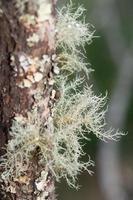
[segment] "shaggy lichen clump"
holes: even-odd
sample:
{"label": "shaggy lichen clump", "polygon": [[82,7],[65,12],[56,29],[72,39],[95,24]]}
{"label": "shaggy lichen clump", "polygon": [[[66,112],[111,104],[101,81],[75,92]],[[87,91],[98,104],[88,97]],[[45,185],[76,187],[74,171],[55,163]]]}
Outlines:
{"label": "shaggy lichen clump", "polygon": [[95,36],[94,35],[95,31],[94,27],[90,24],[85,23],[85,19],[83,17],[85,10],[82,6],[80,6],[76,9],[73,7],[72,2],[71,3],[66,6],[65,6],[60,10],[58,12],[58,20],[56,26],[57,30],[57,39],[56,43],[59,54],[57,56],[58,63],[61,68],[63,72],[67,72],[66,74],[68,75],[74,73],[78,73],[82,71],[84,71],[87,76],[91,70],[89,69],[88,68],[89,63],[86,63],[85,58],[84,51],[85,53],[85,43],[90,44]]}
{"label": "shaggy lichen clump", "polygon": [[63,133],[65,129],[72,130],[68,133],[74,135],[77,132],[80,136],[81,134],[81,138],[84,137],[84,132],[87,133],[93,132],[98,138],[103,140],[105,141],[109,139],[115,140],[119,139],[120,133],[116,132],[114,134],[112,129],[105,131],[105,124],[106,126],[105,120],[105,116],[106,110],[104,110],[104,108],[106,101],[106,95],[105,97],[99,96],[94,95],[94,92],[92,91],[92,87],[87,86],[87,85],[79,89],[79,88],[82,84],[82,79],[78,79],[74,81],[73,81],[68,84],[64,82],[62,82],[62,88],[61,86],[62,95],[59,101],[54,108],[54,113],[55,129],[63,130],[62,133]]}
{"label": "shaggy lichen clump", "polygon": [[74,51],[78,51],[77,47],[84,47],[87,41],[87,43],[91,43],[93,36],[94,32],[94,27],[90,24],[86,24],[83,18],[83,20],[82,20],[85,9],[81,6],[80,6],[76,9],[75,10],[72,4],[73,3],[71,3],[66,6],[65,6],[60,10],[58,12],[57,32],[57,45],[63,48],[68,48]]}
{"label": "shaggy lichen clump", "polygon": [[[86,42],[89,43],[92,41],[94,30],[90,24],[86,24],[85,21],[80,19],[84,13],[85,9],[80,6],[76,11],[72,6],[72,2],[70,4],[58,11],[58,17],[56,27],[57,31],[56,43],[57,53],[52,61],[52,65],[54,70],[58,71],[57,75],[55,78],[56,83],[52,98],[54,101],[54,105],[51,109],[51,114],[48,116],[47,123],[42,117],[40,110],[41,106],[43,103],[43,95],[41,95],[44,89],[42,87],[42,91],[35,96],[35,101],[37,104],[32,110],[27,113],[27,118],[20,116],[16,116],[13,122],[10,132],[11,138],[7,145],[7,152],[2,159],[1,165],[4,169],[2,176],[2,180],[9,180],[17,178],[26,172],[33,159],[33,155],[36,150],[38,151],[38,165],[43,169],[48,168],[58,182],[62,176],[66,179],[69,185],[74,186],[78,174],[84,169],[90,172],[87,167],[94,164],[90,159],[85,163],[80,160],[81,156],[84,155],[81,142],[82,138],[86,138],[88,133],[92,132],[99,138],[105,141],[109,139],[114,140],[120,139],[121,133],[118,132],[114,133],[113,130],[104,130],[105,124],[105,114],[106,110],[104,110],[105,102],[105,97],[94,95],[92,87],[85,85],[84,80],[80,78],[76,78],[70,80],[70,74],[75,73],[77,77],[78,72],[85,71],[88,76],[90,71],[86,62],[84,62],[84,56],[79,47],[82,47],[84,53],[84,46]],[[54,98],[57,94],[57,86],[60,93],[59,98]]]}

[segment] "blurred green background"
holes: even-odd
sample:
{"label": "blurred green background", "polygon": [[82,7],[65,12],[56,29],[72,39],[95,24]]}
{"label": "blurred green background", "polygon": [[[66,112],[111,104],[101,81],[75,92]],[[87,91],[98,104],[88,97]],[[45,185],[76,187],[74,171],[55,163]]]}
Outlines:
{"label": "blurred green background", "polygon": [[[82,4],[86,9],[86,22],[94,25],[96,29],[95,35],[100,36],[93,39],[92,45],[86,45],[86,49],[88,61],[93,69],[95,70],[90,77],[90,83],[94,85],[95,93],[98,94],[102,93],[104,95],[107,90],[108,94],[109,112],[107,118],[107,122],[116,129],[118,125],[122,131],[128,132],[128,134],[121,139],[120,142],[112,144],[112,143],[105,144],[96,139],[92,134],[91,141],[86,142],[85,150],[95,162],[95,166],[93,169],[95,175],[91,176],[86,173],[81,174],[78,181],[81,186],[79,190],[77,191],[68,187],[64,180],[57,185],[57,194],[59,200],[133,200],[133,126],[133,26],[132,22],[133,18],[133,0],[73,0],[74,5],[78,5]],[[115,118],[119,118],[117,123],[115,119],[111,118],[111,114],[117,115],[117,108],[118,106],[118,113],[122,113]],[[66,1],[58,0],[58,5],[61,6],[70,1]],[[118,93],[117,101],[113,101],[113,96]],[[121,100],[125,100],[123,105]],[[106,172],[104,174],[102,169]],[[109,109],[114,107],[115,109]],[[105,153],[99,153],[103,151]]]}

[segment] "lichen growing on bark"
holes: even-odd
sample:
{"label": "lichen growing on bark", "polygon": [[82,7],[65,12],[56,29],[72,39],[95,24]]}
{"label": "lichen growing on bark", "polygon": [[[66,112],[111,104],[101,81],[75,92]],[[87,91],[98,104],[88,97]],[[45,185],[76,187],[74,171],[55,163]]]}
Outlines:
{"label": "lichen growing on bark", "polygon": [[[40,172],[36,178],[35,184],[37,190],[43,190],[43,196],[47,193],[45,186],[49,184],[46,174],[50,173],[53,180],[60,181],[60,178],[65,178],[70,186],[76,187],[77,175],[86,169],[90,174],[91,172],[88,167],[94,164],[89,157],[87,163],[80,160],[84,154],[81,143],[82,139],[87,137],[91,132],[101,139],[106,141],[119,139],[122,134],[118,132],[114,133],[112,129],[105,131],[105,114],[106,110],[104,110],[105,102],[106,97],[98,96],[95,95],[92,88],[86,84],[84,80],[77,76],[82,70],[85,71],[88,77],[90,70],[84,60],[84,47],[86,42],[91,43],[94,34],[94,30],[91,25],[85,23],[85,21],[80,19],[84,14],[84,8],[80,7],[75,10],[71,3],[58,11],[56,27],[52,25],[53,21],[51,14],[51,4],[47,1],[41,0],[33,4],[38,7],[37,14],[39,15],[33,17],[33,12],[29,18],[30,14],[23,14],[25,8],[21,7],[19,20],[30,33],[26,39],[27,46],[32,49],[33,55],[26,55],[26,61],[18,56],[20,66],[16,66],[15,61],[16,57],[12,57],[12,65],[16,70],[23,64],[22,76],[19,68],[19,83],[16,85],[22,89],[28,88],[29,93],[34,96],[34,102],[30,110],[28,110],[26,116],[16,114],[10,130],[10,139],[6,147],[6,154],[2,157],[0,166],[4,169],[0,179],[6,182],[19,181],[26,175],[33,163],[33,159],[37,161],[37,166]],[[45,55],[42,48],[39,56],[35,55],[34,47],[41,41],[45,41],[45,37],[48,39],[47,44],[51,51]],[[35,26],[35,32],[30,31],[32,26]],[[50,70],[46,75],[46,68]],[[73,73],[75,78],[69,76]],[[22,3],[26,4],[27,0]],[[43,12],[44,7],[46,12]]]}

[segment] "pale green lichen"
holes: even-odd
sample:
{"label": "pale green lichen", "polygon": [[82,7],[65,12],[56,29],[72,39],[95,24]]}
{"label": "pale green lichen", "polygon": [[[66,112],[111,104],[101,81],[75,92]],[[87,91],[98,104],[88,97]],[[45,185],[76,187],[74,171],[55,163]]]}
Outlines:
{"label": "pale green lichen", "polygon": [[66,84],[63,80],[61,86],[62,95],[59,101],[55,107],[54,110],[55,127],[60,129],[66,128],[70,129],[72,133],[76,131],[80,132],[82,134],[84,131],[91,132],[97,136],[99,138],[106,141],[107,140],[111,139],[112,140],[118,140],[121,135],[121,133],[117,132],[114,133],[111,129],[107,131],[104,130],[106,125],[105,118],[106,108],[104,111],[104,107],[106,102],[106,95],[105,97],[99,96],[94,95],[92,88],[93,87],[85,86],[82,89],[81,79],[76,79],[76,80]]}
{"label": "pale green lichen", "polygon": [[45,129],[44,120],[43,122],[38,113],[37,107],[36,106],[33,110],[27,113],[27,118],[24,117],[19,115],[15,117],[15,118],[12,125],[10,133],[11,139],[8,143],[6,149],[6,154],[2,157],[0,166],[5,169],[4,170],[3,174],[2,172],[1,178],[5,181],[15,180],[16,179],[25,174],[29,168],[29,167],[33,160],[32,160],[36,151],[37,147],[38,149],[38,159],[41,164],[44,168],[48,166],[51,161],[53,161],[52,150],[53,152],[53,141],[54,137],[49,130]]}
{"label": "pale green lichen", "polygon": [[14,121],[11,129],[10,134],[12,138],[8,143],[7,148],[7,152],[4,157],[1,165],[5,169],[2,175],[2,179],[6,180],[14,178],[17,178],[26,172],[32,160],[33,155],[37,148],[39,151],[39,158],[38,156],[39,163],[43,168],[47,167],[53,174],[58,182],[62,176],[65,178],[70,186],[75,186],[76,179],[78,174],[84,170],[91,172],[86,168],[94,163],[90,160],[87,162],[81,162],[81,157],[84,153],[82,149],[81,140],[87,137],[91,132],[101,139],[106,141],[110,139],[113,140],[118,140],[122,134],[118,132],[114,133],[110,130],[106,131],[104,130],[105,124],[105,111],[102,109],[105,104],[105,97],[97,96],[94,95],[91,87],[85,86],[82,91],[78,89],[82,80],[78,79],[76,81],[69,83],[62,82],[61,93],[61,97],[53,109],[53,119],[50,117],[47,123],[47,129],[44,125],[44,122],[40,116],[36,107],[30,112],[28,112],[28,119],[21,116],[16,117]]}
{"label": "pale green lichen", "polygon": [[58,55],[56,60],[57,60],[58,65],[60,68],[62,73],[65,73],[65,75],[70,75],[76,72],[79,73],[83,71],[84,71],[87,76],[87,78],[92,70],[89,65],[91,65],[83,60],[85,60],[85,58],[81,57],[82,56],[77,54],[79,53],[73,52],[64,51]]}
{"label": "pale green lichen", "polygon": [[35,0],[36,4],[37,2],[38,8],[38,15],[39,21],[43,21],[48,20],[51,18],[52,6],[51,1],[49,0],[39,0],[37,1]]}
{"label": "pale green lichen", "polygon": [[60,47],[65,49],[67,48],[74,51],[78,51],[78,49],[77,48],[81,46],[82,46],[83,48],[86,43],[91,43],[94,33],[94,27],[90,24],[86,24],[84,18],[82,21],[81,18],[83,16],[85,9],[81,6],[80,6],[76,9],[73,8],[73,4],[71,3],[66,6],[65,6],[60,10],[58,10],[58,20],[56,25],[57,31],[57,47]]}
{"label": "pale green lichen", "polygon": [[34,26],[36,25],[37,21],[36,16],[35,16],[31,14],[23,14],[25,15],[21,15],[19,18],[19,20],[22,24],[23,22],[23,25],[29,28],[31,25]]}
{"label": "pale green lichen", "polygon": [[37,33],[33,33],[33,35],[32,35],[28,38],[27,39],[27,43],[29,47],[33,47],[36,43],[38,43],[40,39],[38,34]]}
{"label": "pale green lichen", "polygon": [[[57,40],[56,42],[57,48],[59,52],[57,56],[58,63],[61,68],[61,72],[65,72],[65,76],[67,74],[78,73],[82,71],[84,71],[88,78],[88,76],[90,71],[92,71],[93,70],[89,69],[88,70],[89,64],[85,62],[84,49],[86,43],[91,43],[93,38],[94,38],[94,31],[95,33],[94,27],[90,24],[85,23],[84,16],[85,9],[81,6],[79,6],[76,10],[73,6],[72,2],[71,1],[68,5],[59,10],[58,11],[57,16],[58,14],[58,20],[56,26],[57,32],[56,36]],[[80,48],[83,47],[83,50]]]}
{"label": "pale green lichen", "polygon": [[[36,16],[38,22],[42,22],[46,20],[49,20],[50,17],[51,19],[52,5],[50,0],[36,0],[38,1],[34,0],[31,1],[27,0],[16,0],[15,2],[15,6],[21,16],[21,18],[19,19],[26,19],[27,18],[28,21],[32,19],[31,18],[30,15],[26,15],[29,13],[35,13],[37,14],[37,18]],[[23,17],[25,14],[26,18],[25,17],[23,18]],[[32,14],[31,15],[32,17]]]}
{"label": "pale green lichen", "polygon": [[[55,101],[53,109],[45,108],[45,115],[47,112],[47,118],[46,122],[42,116],[42,109],[44,105],[44,89],[45,91],[44,83],[40,83],[37,89],[33,92],[34,94],[35,104],[32,110],[27,113],[27,118],[19,115],[14,118],[10,133],[11,138],[8,142],[5,155],[1,159],[1,163],[0,165],[4,170],[1,176],[2,180],[7,181],[14,180],[26,173],[33,160],[33,156],[38,148],[37,160],[38,158],[38,164],[43,170],[47,169],[51,171],[57,181],[59,181],[62,177],[66,179],[69,185],[75,187],[77,177],[83,170],[87,170],[91,174],[88,167],[94,165],[90,158],[87,162],[81,162],[81,156],[85,154],[82,148],[82,139],[87,137],[92,133],[102,140],[106,141],[111,140],[118,140],[123,134],[118,131],[116,133],[111,129],[106,131],[105,128],[106,125],[105,118],[106,109],[104,109],[106,101],[106,97],[98,96],[94,95],[92,87],[84,84],[84,80],[79,78],[69,82],[69,77],[65,78],[66,74],[64,71],[68,71],[70,73],[77,72],[77,73],[83,70],[88,73],[87,65],[80,56],[84,54],[79,49],[80,46],[84,47],[86,42],[90,43],[93,37],[94,32],[91,28],[91,24],[85,24],[84,20],[80,20],[80,18],[84,12],[84,8],[80,7],[76,10],[72,8],[72,2],[58,11],[57,32],[57,47],[60,53],[50,58],[48,55],[43,55],[43,59],[39,60],[36,58],[32,61],[38,69],[39,68],[42,73],[45,71],[45,64],[52,64],[53,70],[58,74],[54,92],[52,99]],[[56,92],[56,84],[61,94],[59,99],[54,99]],[[54,69],[58,64],[61,68],[61,74],[57,73],[58,68]],[[47,81],[49,85],[53,85],[53,79]],[[47,1],[39,0],[39,5],[42,2],[44,6]],[[46,17],[40,14],[40,21]],[[47,9],[50,13],[50,8],[48,5]],[[39,6],[40,12],[43,12],[41,8]]]}

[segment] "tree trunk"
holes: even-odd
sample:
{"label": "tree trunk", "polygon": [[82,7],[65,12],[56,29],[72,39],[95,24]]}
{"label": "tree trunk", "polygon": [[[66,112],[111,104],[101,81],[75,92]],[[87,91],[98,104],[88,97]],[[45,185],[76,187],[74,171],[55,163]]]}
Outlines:
{"label": "tree trunk", "polygon": [[[45,54],[51,58],[54,53],[55,55],[55,26],[55,0],[28,0],[1,0],[0,3],[0,139],[0,155],[2,155],[6,152],[3,149],[10,138],[10,130],[14,117],[18,115],[27,116],[27,112],[30,111],[35,104],[35,99],[34,95],[36,90],[40,87],[41,73],[35,66],[40,58],[41,59]],[[45,187],[39,191],[35,185],[35,180],[41,176],[42,169],[38,167],[37,156],[37,150],[36,150],[32,164],[23,179],[14,180],[10,183],[2,183],[1,188],[0,199],[8,199],[23,200],[30,199],[44,200],[46,199],[51,200],[55,200],[54,189],[54,181],[52,176],[49,171],[45,170],[47,175],[45,182]],[[52,68],[52,60],[45,65],[43,72],[43,80],[45,80],[45,91],[43,91],[44,103],[40,107],[44,120],[47,121],[48,117],[50,114],[50,106],[49,104],[52,87],[47,81],[53,77]],[[30,63],[29,58],[33,61],[34,59],[34,63]],[[4,192],[6,189],[6,195]]]}

